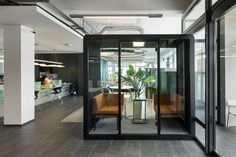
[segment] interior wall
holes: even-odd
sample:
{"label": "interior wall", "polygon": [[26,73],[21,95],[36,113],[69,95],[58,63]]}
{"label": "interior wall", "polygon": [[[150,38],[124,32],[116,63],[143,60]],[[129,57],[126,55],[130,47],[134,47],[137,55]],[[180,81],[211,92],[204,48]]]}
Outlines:
{"label": "interior wall", "polygon": [[[58,74],[58,78],[62,80],[64,82],[71,82],[77,86],[78,90],[78,94],[81,95],[83,94],[83,54],[81,53],[77,54],[56,54],[57,61],[62,62],[64,63],[65,67],[66,68],[49,68],[49,71],[52,73]],[[34,57],[37,59],[50,60],[54,60],[54,58],[55,54],[38,54]],[[40,69],[38,66],[36,66],[35,71],[35,76],[39,75]]]}
{"label": "interior wall", "polygon": [[[225,19],[225,62],[225,98],[226,102],[230,99],[236,100],[236,96],[235,92],[236,86],[236,68],[235,70],[236,64],[236,47],[233,45],[236,45],[236,26],[235,17],[230,16],[226,16]],[[234,126],[236,126],[236,117],[234,116],[230,116],[230,121],[229,125]],[[236,108],[232,108],[231,112],[236,113]],[[226,112],[225,116],[227,116],[227,105],[226,108]]]}

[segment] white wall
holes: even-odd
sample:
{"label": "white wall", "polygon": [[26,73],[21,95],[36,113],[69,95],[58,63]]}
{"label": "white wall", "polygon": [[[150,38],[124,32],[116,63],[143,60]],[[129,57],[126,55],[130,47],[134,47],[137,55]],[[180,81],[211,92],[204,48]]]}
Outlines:
{"label": "white wall", "polygon": [[181,17],[167,17],[163,18],[159,18],[148,20],[144,22],[143,22],[144,34],[181,34]]}
{"label": "white wall", "polygon": [[[236,45],[236,22],[235,17],[226,16],[225,19],[225,56],[232,56],[230,57],[226,57],[225,60],[225,92],[226,102],[230,99],[236,100],[236,47],[233,47],[233,45]],[[230,117],[230,121],[229,125],[231,125],[236,126],[236,117],[231,115]],[[232,108],[232,112],[236,113],[236,108]],[[226,118],[228,109],[226,105]]]}

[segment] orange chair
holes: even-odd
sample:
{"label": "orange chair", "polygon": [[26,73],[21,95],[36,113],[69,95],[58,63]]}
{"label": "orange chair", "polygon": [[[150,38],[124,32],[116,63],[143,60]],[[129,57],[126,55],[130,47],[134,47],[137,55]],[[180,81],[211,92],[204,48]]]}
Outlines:
{"label": "orange chair", "polygon": [[[181,110],[183,98],[183,96],[176,94],[165,93],[161,93],[160,96],[160,113],[163,115],[178,115],[178,114]],[[158,101],[158,94],[156,94],[158,93],[154,94],[154,109],[156,113],[158,110],[158,105],[157,107]]]}
{"label": "orange chair", "polygon": [[[92,110],[93,118],[93,126],[95,131],[96,119],[96,118],[113,117],[117,117],[117,126],[118,124],[118,115],[119,117],[118,109],[119,105],[118,104],[118,99],[119,95],[117,94],[103,93],[101,93],[93,97],[93,106]],[[123,112],[124,106],[124,96],[125,95],[121,94],[121,112]]]}

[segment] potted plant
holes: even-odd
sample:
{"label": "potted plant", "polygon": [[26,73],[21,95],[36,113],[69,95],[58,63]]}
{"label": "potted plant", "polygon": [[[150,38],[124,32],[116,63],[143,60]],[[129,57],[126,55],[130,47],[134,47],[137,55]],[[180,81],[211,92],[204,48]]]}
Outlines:
{"label": "potted plant", "polygon": [[[143,122],[142,119],[143,118],[142,113],[142,107],[143,103],[146,103],[146,99],[141,99],[140,97],[143,92],[145,85],[145,84],[149,83],[154,80],[152,79],[155,77],[151,76],[147,77],[145,75],[145,71],[140,68],[137,70],[131,65],[129,65],[128,69],[126,72],[126,76],[121,76],[122,80],[122,82],[126,82],[126,83],[131,85],[133,87],[132,90],[135,94],[135,99],[133,99],[133,119],[134,121],[137,120],[141,122]],[[146,120],[146,115],[145,118]]]}
{"label": "potted plant", "polygon": [[126,82],[126,83],[131,85],[133,87],[132,90],[134,91],[135,95],[135,99],[139,98],[142,93],[143,93],[143,89],[144,85],[145,75],[144,71],[140,68],[136,71],[132,65],[129,65],[129,67],[127,71],[126,72],[126,76],[121,76],[122,80],[122,82]]}

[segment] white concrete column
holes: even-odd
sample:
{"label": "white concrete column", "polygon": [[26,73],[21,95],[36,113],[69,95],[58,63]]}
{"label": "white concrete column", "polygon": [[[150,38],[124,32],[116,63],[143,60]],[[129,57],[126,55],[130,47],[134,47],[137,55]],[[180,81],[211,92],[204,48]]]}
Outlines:
{"label": "white concrete column", "polygon": [[30,28],[20,25],[5,25],[4,28],[4,89],[4,125],[21,125],[34,119],[35,118],[34,91],[34,53],[35,49],[34,48],[35,38],[34,34]]}

